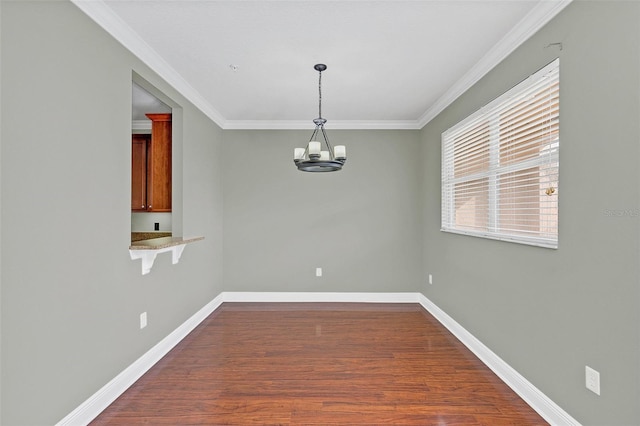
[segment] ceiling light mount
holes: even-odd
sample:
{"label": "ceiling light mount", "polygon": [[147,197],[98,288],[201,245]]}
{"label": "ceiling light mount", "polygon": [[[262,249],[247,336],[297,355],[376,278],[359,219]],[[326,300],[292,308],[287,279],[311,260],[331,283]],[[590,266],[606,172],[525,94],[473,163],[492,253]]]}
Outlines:
{"label": "ceiling light mount", "polygon": [[[319,82],[318,86],[319,94],[318,113],[318,118],[314,119],[315,128],[309,141],[306,148],[295,148],[294,153],[294,162],[299,171],[312,172],[328,172],[341,170],[346,160],[346,147],[343,145],[335,146],[333,149],[328,140],[324,127],[327,120],[322,117],[321,108],[322,95],[321,88],[321,82],[322,72],[328,68],[325,64],[317,64],[313,67],[319,74]],[[317,140],[319,134],[321,134],[325,144],[326,150],[322,150],[322,146],[321,142]]]}

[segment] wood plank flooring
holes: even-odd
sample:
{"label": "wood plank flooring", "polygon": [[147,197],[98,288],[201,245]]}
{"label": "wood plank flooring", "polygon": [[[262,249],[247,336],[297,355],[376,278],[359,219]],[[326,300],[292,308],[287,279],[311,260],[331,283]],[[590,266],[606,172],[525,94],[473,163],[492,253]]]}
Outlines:
{"label": "wood plank flooring", "polygon": [[172,424],[241,425],[258,424],[301,425],[358,424],[451,425],[540,425],[548,424],[527,405],[418,304],[259,303],[224,303],[155,366],[100,415],[91,425]]}

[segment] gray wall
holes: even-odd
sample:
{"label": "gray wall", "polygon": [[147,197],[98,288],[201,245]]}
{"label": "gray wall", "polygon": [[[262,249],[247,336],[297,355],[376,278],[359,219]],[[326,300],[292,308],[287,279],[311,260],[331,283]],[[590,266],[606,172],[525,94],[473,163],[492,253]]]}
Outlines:
{"label": "gray wall", "polygon": [[[2,93],[1,166],[1,269],[2,425],[56,423],[222,291],[222,213],[221,130],[69,2],[1,2]],[[204,235],[206,239],[187,246],[178,265],[171,265],[170,254],[159,255],[150,274],[142,277],[140,260],[130,261],[128,250],[131,225],[130,200],[131,87],[133,70],[178,103],[180,138],[175,140],[174,179],[181,189],[176,192],[178,228],[186,235]],[[139,331],[139,313],[148,312],[149,326]]]}
{"label": "gray wall", "polygon": [[[423,129],[424,201],[424,275],[433,274],[434,284],[426,287],[423,293],[579,421],[589,425],[640,425],[640,368],[639,225],[640,55],[640,2],[581,2],[571,5]],[[560,57],[561,104],[560,201],[559,250],[545,249],[440,232],[440,179],[441,133],[555,58]],[[585,388],[585,364],[601,373],[601,397]],[[544,47],[554,42],[563,42],[563,50]]]}
{"label": "gray wall", "polygon": [[[398,292],[418,291],[420,278],[421,236],[420,165],[420,133],[416,131],[335,131],[327,123],[327,132],[332,144],[346,144],[348,157],[347,163],[342,171],[328,174],[306,173],[298,171],[293,163],[293,149],[307,144],[312,128],[306,131],[224,131],[224,205],[225,219],[224,236],[225,290],[234,291]],[[315,278],[315,267],[323,267],[323,277]]]}

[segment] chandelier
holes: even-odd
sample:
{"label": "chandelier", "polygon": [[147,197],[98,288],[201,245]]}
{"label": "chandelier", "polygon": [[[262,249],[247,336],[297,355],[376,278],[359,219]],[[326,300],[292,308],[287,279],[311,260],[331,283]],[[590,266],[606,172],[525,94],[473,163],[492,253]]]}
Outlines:
{"label": "chandelier", "polygon": [[[321,109],[322,94],[321,89],[321,82],[322,72],[328,68],[325,64],[315,64],[314,69],[319,72],[319,111],[318,118],[314,119],[315,128],[309,141],[306,148],[294,148],[294,162],[299,171],[312,172],[328,172],[341,170],[346,160],[346,147],[343,145],[339,145],[332,148],[327,137],[324,126],[327,120],[322,118]],[[322,143],[316,139],[321,135],[324,140],[326,150],[323,150]]]}

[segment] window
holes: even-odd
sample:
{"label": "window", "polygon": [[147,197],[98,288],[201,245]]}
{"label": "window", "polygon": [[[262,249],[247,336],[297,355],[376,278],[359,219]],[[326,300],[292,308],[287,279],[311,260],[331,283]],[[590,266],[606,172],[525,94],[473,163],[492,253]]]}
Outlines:
{"label": "window", "polygon": [[559,58],[550,64],[442,134],[442,231],[458,233],[553,248],[558,247],[559,121]]}

